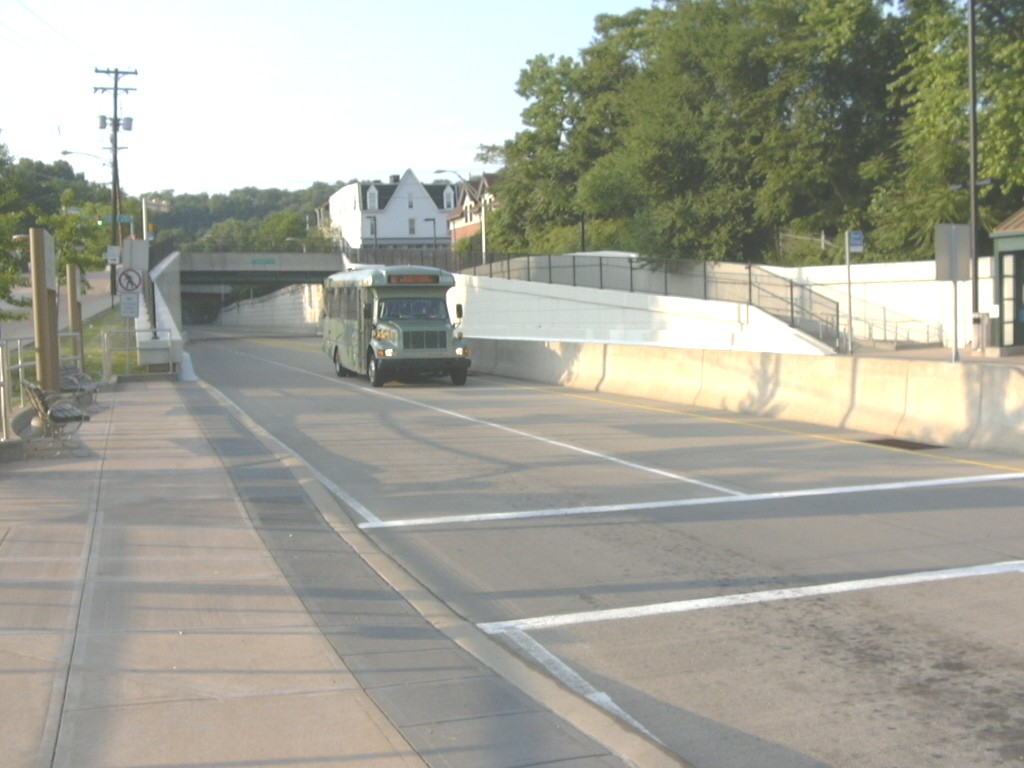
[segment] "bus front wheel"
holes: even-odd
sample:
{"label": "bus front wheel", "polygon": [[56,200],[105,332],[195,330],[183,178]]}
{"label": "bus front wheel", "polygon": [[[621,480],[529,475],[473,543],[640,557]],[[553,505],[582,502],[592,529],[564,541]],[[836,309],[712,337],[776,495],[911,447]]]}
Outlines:
{"label": "bus front wheel", "polygon": [[335,348],[333,358],[335,372],[338,377],[343,377],[347,376],[347,371],[341,364],[339,354],[337,349]]}
{"label": "bus front wheel", "polygon": [[465,384],[467,379],[467,370],[464,368],[458,368],[456,369],[452,369],[450,376],[453,385],[460,386]]}
{"label": "bus front wheel", "polygon": [[370,383],[375,387],[381,387],[384,383],[384,378],[376,357],[371,354],[368,356],[367,363],[367,376]]}

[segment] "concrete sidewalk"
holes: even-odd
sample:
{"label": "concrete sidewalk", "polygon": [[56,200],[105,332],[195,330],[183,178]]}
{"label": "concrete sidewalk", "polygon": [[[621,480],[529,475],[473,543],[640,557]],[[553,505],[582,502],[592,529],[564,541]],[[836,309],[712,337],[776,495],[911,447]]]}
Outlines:
{"label": "concrete sidewalk", "polygon": [[322,489],[200,382],[128,382],[100,395],[73,455],[0,463],[0,670],[4,680],[0,709],[0,745],[6,766],[321,766],[563,766],[680,765],[674,759],[597,708],[572,696],[424,596],[421,603],[406,598],[416,586],[366,540]]}

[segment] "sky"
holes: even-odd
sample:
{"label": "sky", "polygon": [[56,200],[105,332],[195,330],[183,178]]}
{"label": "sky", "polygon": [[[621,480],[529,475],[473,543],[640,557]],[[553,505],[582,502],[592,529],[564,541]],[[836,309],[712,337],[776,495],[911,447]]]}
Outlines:
{"label": "sky", "polygon": [[131,196],[171,190],[176,194],[223,193],[245,187],[299,190],[318,182],[384,179],[411,169],[423,182],[438,178],[435,169],[451,169],[466,177],[491,169],[474,159],[480,145],[500,144],[522,129],[521,112],[528,105],[514,90],[520,72],[536,54],[575,57],[595,39],[594,18],[605,13],[616,15],[651,5],[650,0],[497,0],[474,4],[443,0],[0,0],[0,140],[12,156],[50,163],[63,158],[90,181],[110,182],[110,130],[100,128],[99,116],[112,117],[114,77],[95,70],[137,71],[120,79],[119,114],[132,119],[132,131],[118,131],[120,185]]}

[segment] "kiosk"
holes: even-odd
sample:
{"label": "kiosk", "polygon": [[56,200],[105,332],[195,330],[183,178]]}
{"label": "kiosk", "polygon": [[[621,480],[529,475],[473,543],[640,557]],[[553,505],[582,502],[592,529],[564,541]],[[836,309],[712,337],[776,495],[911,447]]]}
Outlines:
{"label": "kiosk", "polygon": [[1005,355],[1024,354],[1024,209],[1021,209],[996,227],[992,233],[994,253],[994,296],[999,315],[992,320],[992,340],[996,354]]}

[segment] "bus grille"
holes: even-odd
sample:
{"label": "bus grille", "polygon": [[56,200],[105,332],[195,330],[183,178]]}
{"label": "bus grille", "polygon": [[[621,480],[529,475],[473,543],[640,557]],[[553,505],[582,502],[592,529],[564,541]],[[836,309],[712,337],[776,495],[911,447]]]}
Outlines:
{"label": "bus grille", "polygon": [[443,331],[405,331],[403,334],[403,347],[406,349],[445,349],[447,346],[447,334]]}

